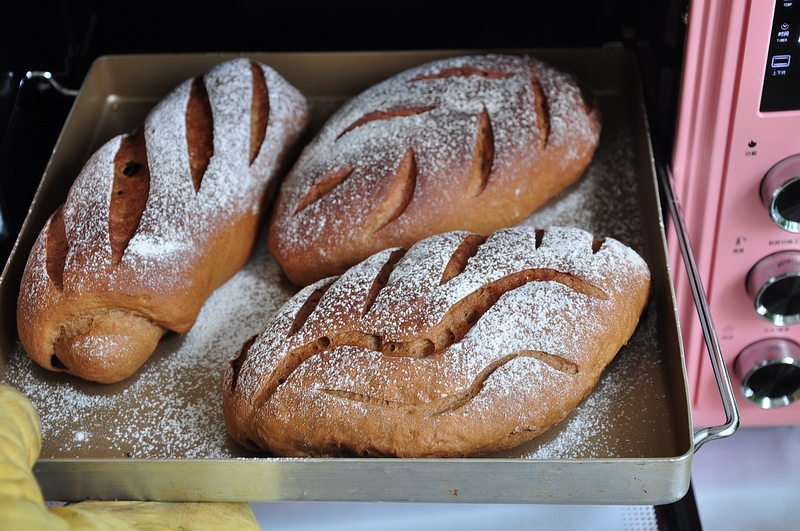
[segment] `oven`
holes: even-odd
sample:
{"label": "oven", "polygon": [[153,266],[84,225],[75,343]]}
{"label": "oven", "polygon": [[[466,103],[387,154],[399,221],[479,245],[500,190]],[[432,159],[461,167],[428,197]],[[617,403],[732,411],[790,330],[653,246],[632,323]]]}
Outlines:
{"label": "oven", "polygon": [[[800,235],[791,222],[800,223],[800,215],[782,199],[761,200],[762,189],[792,199],[792,156],[800,151],[782,131],[791,130],[795,116],[786,95],[792,93],[792,44],[799,47],[800,2],[704,1],[661,0],[650,2],[623,0],[518,3],[508,0],[493,2],[420,1],[388,2],[379,9],[363,0],[332,3],[313,0],[279,3],[242,2],[164,3],[146,0],[122,7],[109,2],[46,2],[46,8],[24,4],[0,6],[0,20],[6,21],[0,55],[0,215],[0,251],[4,262],[12,250],[77,93],[98,58],[131,54],[189,54],[257,52],[382,51],[623,48],[636,57],[657,170],[662,180],[665,207],[674,209],[668,233],[694,425],[725,427],[709,438],[730,436],[738,426],[730,411],[738,408],[720,397],[720,387],[730,376],[744,422],[756,424],[792,423],[800,407],[791,403],[800,389],[793,344],[800,344],[800,328],[785,320],[768,322],[747,300],[753,290],[769,315],[800,314],[791,295],[800,266]],[[684,499],[658,507],[661,523],[672,529],[698,529],[691,489]],[[771,42],[774,13],[786,13],[790,27],[786,42]],[[781,390],[781,396],[755,401],[745,386]],[[776,96],[760,109],[762,87]],[[770,277],[778,269],[780,279]]]}
{"label": "oven", "polygon": [[[720,347],[735,390],[742,426],[787,425],[800,423],[800,326],[800,181],[800,138],[796,133],[800,120],[800,3],[790,0],[764,1],[696,2],[691,11],[675,143],[670,169],[705,288]],[[718,395],[701,328],[689,304],[690,290],[685,274],[676,273],[675,282],[680,308],[695,422],[700,424],[721,418]],[[676,270],[683,264],[674,256]]]}

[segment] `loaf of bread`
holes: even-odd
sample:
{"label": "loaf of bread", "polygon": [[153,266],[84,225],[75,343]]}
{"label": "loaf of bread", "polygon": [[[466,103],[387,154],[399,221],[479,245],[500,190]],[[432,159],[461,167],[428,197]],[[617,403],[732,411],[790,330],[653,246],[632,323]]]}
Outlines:
{"label": "loaf of bread", "polygon": [[304,288],[277,312],[261,333],[245,343],[225,374],[223,407],[228,430],[235,440],[247,448],[280,456],[375,456],[442,457],[483,455],[511,448],[537,436],[560,421],[592,390],[605,367],[628,341],[649,298],[650,274],[645,261],[632,249],[611,238],[599,240],[581,229],[517,227],[499,230],[488,237],[459,230],[426,238],[406,251],[399,247],[380,251],[338,277],[327,278]]}
{"label": "loaf of bread", "polygon": [[338,110],[306,148],[279,191],[269,233],[269,248],[291,281],[301,286],[342,271],[380,250],[396,246],[407,247],[427,236],[453,230],[465,230],[487,235],[496,229],[515,225],[571,183],[577,180],[590,162],[598,144],[600,132],[599,112],[592,97],[581,88],[574,77],[538,60],[525,56],[485,55],[441,60],[407,70],[361,93]]}
{"label": "loaf of bread", "polygon": [[17,312],[18,331],[23,347],[33,360],[45,368],[104,383],[120,381],[133,374],[152,353],[166,331],[185,333],[191,328],[206,298],[245,264],[252,251],[265,212],[274,197],[279,180],[309,119],[306,98],[272,69],[244,58],[224,62],[201,76],[185,81],[168,95],[148,114],[142,126],[130,134],[114,137],[93,154],[73,183],[64,204],[47,221],[32,248],[21,283]]}

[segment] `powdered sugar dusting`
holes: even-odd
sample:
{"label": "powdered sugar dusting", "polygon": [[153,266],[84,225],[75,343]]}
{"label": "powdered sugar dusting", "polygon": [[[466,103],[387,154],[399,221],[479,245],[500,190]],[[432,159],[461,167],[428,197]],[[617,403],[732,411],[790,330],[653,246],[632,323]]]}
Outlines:
{"label": "powdered sugar dusting", "polygon": [[[498,454],[498,458],[512,456],[533,459],[566,459],[578,456],[589,458],[605,458],[636,457],[629,449],[643,444],[652,445],[652,440],[664,436],[661,432],[668,423],[652,405],[658,401],[652,397],[664,396],[668,393],[661,369],[661,348],[657,340],[657,325],[656,312],[651,308],[644,313],[638,331],[606,370],[592,393],[582,401],[563,422],[538,438],[509,452]],[[632,418],[629,406],[634,400],[637,405]]]}
{"label": "powdered sugar dusting", "polygon": [[[131,381],[111,386],[98,386],[44,371],[33,364],[19,347],[13,352],[5,353],[6,361],[0,380],[21,390],[30,398],[42,418],[44,436],[42,457],[122,457],[170,458],[195,457],[220,458],[249,455],[230,441],[225,429],[220,403],[222,376],[229,362],[245,339],[258,332],[296,291],[286,283],[262,240],[247,267],[212,295],[205,305],[194,328],[187,336],[168,335],[155,355]],[[631,402],[649,394],[665,396],[664,383],[658,379],[663,362],[657,335],[657,311],[650,306],[631,341],[606,370],[593,393],[582,402],[566,420],[532,442],[498,456],[535,459],[630,456],[630,448],[661,447],[657,440],[664,429],[657,421],[664,414],[665,404],[651,404],[641,412]],[[638,250],[642,247],[642,221],[637,205],[637,194],[641,193],[634,167],[635,154],[629,128],[622,122],[606,128],[592,165],[581,180],[523,223],[540,227],[555,225],[580,227],[600,237],[614,237]],[[345,386],[349,377],[341,374],[335,384]],[[509,364],[508,376],[517,369]]]}

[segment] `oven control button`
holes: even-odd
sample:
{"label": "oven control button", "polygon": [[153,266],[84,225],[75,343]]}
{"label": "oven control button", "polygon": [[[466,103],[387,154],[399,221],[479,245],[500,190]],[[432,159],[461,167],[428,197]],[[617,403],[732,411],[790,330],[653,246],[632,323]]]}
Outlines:
{"label": "oven control button", "polygon": [[747,275],[746,284],[747,292],[754,300],[756,312],[769,322],[779,326],[792,325],[800,323],[800,251],[792,251],[788,250],[772,254],[762,259],[753,266]]}
{"label": "oven control button", "polygon": [[779,162],[767,172],[761,183],[760,190],[761,199],[768,211],[770,216],[779,227],[791,232],[800,233],[800,155],[794,155]]}
{"label": "oven control button", "polygon": [[742,392],[747,399],[763,409],[777,408],[789,405],[800,398],[800,345],[787,339],[772,338],[759,341],[745,348],[734,361],[734,372],[742,383]]}

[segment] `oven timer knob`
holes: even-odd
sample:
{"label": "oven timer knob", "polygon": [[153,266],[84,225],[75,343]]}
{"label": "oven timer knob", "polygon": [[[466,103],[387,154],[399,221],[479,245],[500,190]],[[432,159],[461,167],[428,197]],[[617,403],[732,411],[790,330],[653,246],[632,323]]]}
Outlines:
{"label": "oven timer knob", "polygon": [[746,288],[749,295],[754,301],[756,312],[767,321],[778,326],[785,326],[800,323],[800,251],[785,250],[769,255],[763,258],[752,267],[746,278]]}
{"label": "oven timer knob", "polygon": [[741,382],[741,389],[744,396],[751,402],[764,409],[770,409],[786,406],[800,399],[800,345],[787,339],[771,338],[758,341],[745,348],[736,358],[733,366],[735,374]]}
{"label": "oven timer knob", "polygon": [[794,233],[800,233],[800,154],[791,156],[779,162],[768,171],[762,180],[760,188],[761,201],[767,209],[771,218],[779,227]]}

